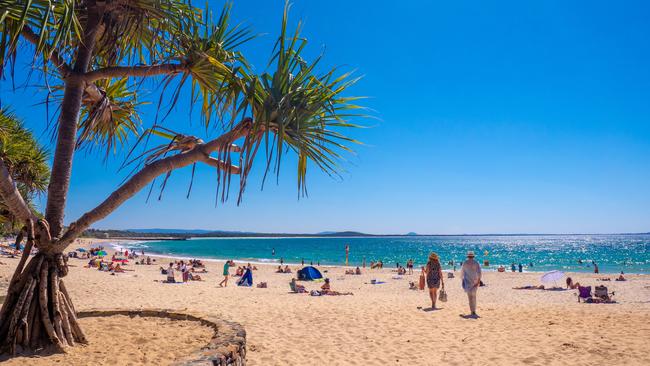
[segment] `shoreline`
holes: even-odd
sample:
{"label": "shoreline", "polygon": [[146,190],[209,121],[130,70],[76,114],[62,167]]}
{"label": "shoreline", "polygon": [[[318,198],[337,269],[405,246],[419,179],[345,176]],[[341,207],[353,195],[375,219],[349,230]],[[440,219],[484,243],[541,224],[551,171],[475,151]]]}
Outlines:
{"label": "shoreline", "polygon": [[[231,257],[233,258],[220,258],[196,256],[173,255],[145,250],[145,256],[149,256],[159,258],[165,258],[177,260],[183,260],[198,259],[202,261],[217,263],[222,263],[227,260],[232,260],[236,262],[249,263],[255,265],[267,265],[276,267],[280,264],[279,260],[268,259],[269,261],[250,260],[245,258]],[[525,270],[522,272],[513,272],[509,270],[509,266],[503,265],[507,268],[505,272],[498,272],[498,264],[487,267],[480,265],[483,272],[542,274],[552,270],[557,270],[569,274],[581,275],[612,276],[620,274],[620,271],[609,272],[607,271],[601,271],[597,274],[592,272],[561,269],[551,269],[544,271],[537,271]],[[121,239],[93,239],[101,242],[110,245],[112,249],[118,251],[128,247],[118,245],[123,243],[135,244],[139,244],[158,241],[157,240]],[[334,264],[330,263],[320,265],[305,263],[304,265],[298,262],[284,261],[282,265],[297,266],[309,266],[329,268],[336,268],[355,269],[357,265]],[[644,276],[650,276],[650,273],[625,272],[625,275]],[[448,272],[453,272],[453,268],[447,268],[449,265],[443,265],[443,271]],[[384,266],[383,270],[396,270],[396,267],[390,266]],[[419,273],[419,265],[415,265],[414,272]],[[359,265],[360,268],[370,270],[369,266],[364,268]],[[457,271],[460,271],[460,263],[457,267]],[[81,238],[85,240],[92,240],[88,238]],[[91,246],[87,245],[86,250]],[[120,241],[113,243],[116,240]]]}

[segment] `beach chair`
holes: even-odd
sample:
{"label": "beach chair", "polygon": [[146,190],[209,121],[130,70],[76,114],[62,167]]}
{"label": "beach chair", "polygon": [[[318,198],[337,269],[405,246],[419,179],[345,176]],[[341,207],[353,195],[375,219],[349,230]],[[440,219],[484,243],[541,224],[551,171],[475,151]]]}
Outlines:
{"label": "beach chair", "polygon": [[611,301],[611,299],[610,295],[613,296],[616,294],[613,292],[608,292],[608,288],[605,285],[595,286],[594,296],[599,298],[605,301]]}
{"label": "beach chair", "polygon": [[592,297],[591,292],[591,286],[578,286],[578,302],[580,302],[580,299],[583,299],[583,301],[586,301]]}

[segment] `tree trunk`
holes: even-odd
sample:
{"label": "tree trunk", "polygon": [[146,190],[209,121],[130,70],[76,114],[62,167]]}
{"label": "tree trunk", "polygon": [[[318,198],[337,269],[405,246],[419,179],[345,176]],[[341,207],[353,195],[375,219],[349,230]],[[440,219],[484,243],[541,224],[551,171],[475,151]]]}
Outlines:
{"label": "tree trunk", "polygon": [[53,237],[59,237],[63,228],[63,221],[71,175],[73,158],[77,140],[77,129],[85,83],[79,76],[86,72],[91,61],[97,33],[103,13],[103,2],[99,6],[95,1],[91,0],[86,3],[88,13],[84,30],[83,41],[77,49],[77,56],[72,75],[66,77],[64,92],[59,119],[56,148],[53,161],[46,205],[45,216],[51,227],[51,233]]}
{"label": "tree trunk", "polygon": [[[21,260],[11,281],[5,301],[0,312],[0,351],[14,354],[19,351],[32,350],[48,347],[54,347],[55,351],[64,352],[66,346],[72,346],[76,343],[87,343],[85,336],[79,326],[71,300],[63,284],[62,278],[67,274],[67,258],[61,253],[49,253],[46,248],[52,244],[48,243],[39,245],[43,249],[31,259],[23,269],[24,260]],[[30,254],[26,250],[24,259]]]}

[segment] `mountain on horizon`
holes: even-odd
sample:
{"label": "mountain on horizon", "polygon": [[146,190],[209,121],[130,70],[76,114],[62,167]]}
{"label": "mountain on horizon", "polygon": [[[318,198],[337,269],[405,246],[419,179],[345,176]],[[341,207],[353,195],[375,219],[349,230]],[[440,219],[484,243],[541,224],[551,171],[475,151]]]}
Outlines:
{"label": "mountain on horizon", "polygon": [[151,234],[149,233],[160,234],[197,234],[220,233],[243,233],[245,232],[235,231],[212,230],[198,229],[173,229],[153,228],[148,229],[126,229],[125,231],[137,233],[144,233]]}
{"label": "mountain on horizon", "polygon": [[172,234],[195,235],[203,236],[213,234],[239,235],[307,235],[338,236],[365,236],[369,234],[353,231],[327,231],[319,232],[316,234],[299,234],[265,233],[238,231],[215,230],[197,229],[174,229],[152,228],[147,229],[127,229],[123,231],[140,234],[161,234],[168,235]]}

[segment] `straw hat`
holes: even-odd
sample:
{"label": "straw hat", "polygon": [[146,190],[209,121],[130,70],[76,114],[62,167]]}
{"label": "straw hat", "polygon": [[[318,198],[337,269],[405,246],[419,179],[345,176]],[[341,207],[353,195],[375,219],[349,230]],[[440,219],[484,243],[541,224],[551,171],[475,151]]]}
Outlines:
{"label": "straw hat", "polygon": [[431,252],[429,256],[429,261],[439,261],[439,257],[435,252]]}
{"label": "straw hat", "polygon": [[475,253],[472,251],[468,251],[467,253],[467,257],[475,257]]}

